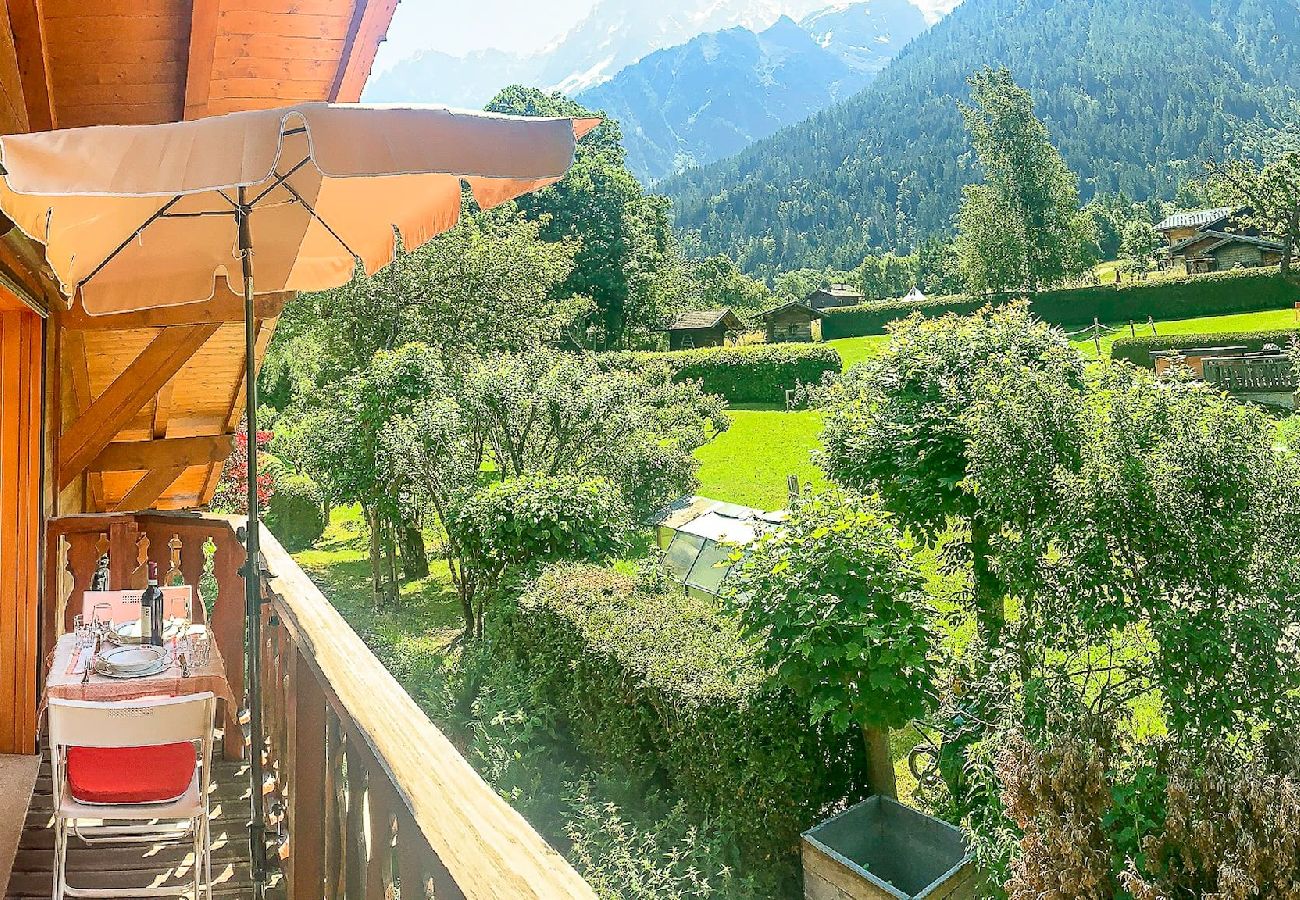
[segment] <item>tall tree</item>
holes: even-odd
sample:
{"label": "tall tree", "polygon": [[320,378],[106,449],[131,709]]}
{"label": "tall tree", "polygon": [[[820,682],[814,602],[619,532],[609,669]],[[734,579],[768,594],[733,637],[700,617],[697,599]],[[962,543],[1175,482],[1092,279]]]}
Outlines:
{"label": "tall tree", "polygon": [[958,250],[968,286],[974,292],[1027,289],[1033,291],[1082,272],[1088,264],[1088,249],[1094,241],[1090,218],[1080,213],[1078,181],[1049,139],[1047,129],[1035,115],[1033,97],[1015,83],[1009,69],[983,69],[970,78],[972,104],[961,108],[986,181],[965,187],[959,218]]}
{"label": "tall tree", "polygon": [[1210,169],[1220,197],[1234,204],[1250,208],[1245,216],[1263,232],[1278,239],[1283,245],[1281,267],[1284,275],[1290,276],[1297,255],[1300,251],[1300,149],[1291,149],[1262,166],[1247,160],[1210,163]]}
{"label": "tall tree", "polygon": [[[608,118],[578,145],[573,166],[562,182],[515,201],[526,216],[541,223],[543,240],[576,239],[580,244],[575,267],[560,288],[561,296],[589,297],[596,309],[584,322],[582,342],[603,347],[628,347],[642,343],[660,326],[681,286],[680,256],[673,237],[665,198],[646,194],[627,167],[618,123]],[[530,116],[588,116],[596,114],[563,95],[515,85],[502,90],[487,107],[489,111]]]}

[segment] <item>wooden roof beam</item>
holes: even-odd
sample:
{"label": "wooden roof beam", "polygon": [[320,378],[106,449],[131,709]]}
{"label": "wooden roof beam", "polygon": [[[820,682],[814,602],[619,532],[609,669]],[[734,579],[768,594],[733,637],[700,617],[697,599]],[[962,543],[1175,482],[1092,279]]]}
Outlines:
{"label": "wooden roof beam", "polygon": [[158,500],[185,471],[185,466],[175,466],[147,471],[114,508],[114,512],[137,511],[151,508]]}
{"label": "wooden roof beam", "polygon": [[65,487],[103,451],[112,439],[163,387],[219,328],[218,324],[180,326],[163,329],[130,365],[120,373],[103,393],[69,425],[60,438],[59,455],[59,487]]}
{"label": "wooden roof beam", "polygon": [[[109,331],[202,324],[226,324],[243,322],[243,298],[232,293],[219,283],[213,298],[202,302],[152,308],[133,312],[93,315],[86,312],[79,297],[71,308],[60,317],[61,325],[66,329]],[[275,293],[255,296],[254,309],[255,319],[270,319],[280,316],[292,293]]]}
{"label": "wooden roof beam", "polygon": [[86,468],[93,472],[115,472],[148,471],[173,467],[185,468],[222,462],[231,454],[233,446],[233,435],[217,435],[142,441],[111,441]]}
{"label": "wooden roof beam", "polygon": [[385,38],[397,4],[397,0],[355,0],[353,15],[344,43],[337,72],[328,99],[332,102],[357,102],[371,71],[378,48]]}
{"label": "wooden roof beam", "polygon": [[58,127],[52,99],[49,55],[40,0],[10,0],[8,7],[22,84],[23,96],[30,131],[44,131]]}
{"label": "wooden roof beam", "polygon": [[187,72],[185,85],[184,108],[184,119],[189,120],[200,118],[207,114],[216,49],[220,6],[219,0],[194,0],[192,9]]}

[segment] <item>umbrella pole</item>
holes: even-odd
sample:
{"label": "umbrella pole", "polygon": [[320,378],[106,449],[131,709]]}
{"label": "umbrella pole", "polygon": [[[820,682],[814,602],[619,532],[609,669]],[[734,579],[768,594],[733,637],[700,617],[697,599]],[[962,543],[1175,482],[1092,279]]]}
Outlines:
{"label": "umbrella pole", "polygon": [[260,657],[261,641],[260,530],[258,491],[257,392],[252,244],[250,222],[251,207],[246,203],[245,187],[238,188],[237,224],[239,253],[241,258],[244,293],[246,426],[247,430],[247,495],[246,560],[245,565],[247,649],[247,693],[250,724],[250,753],[249,762],[252,806],[249,833],[252,873],[256,898],[263,898],[267,879],[262,757],[263,735]]}

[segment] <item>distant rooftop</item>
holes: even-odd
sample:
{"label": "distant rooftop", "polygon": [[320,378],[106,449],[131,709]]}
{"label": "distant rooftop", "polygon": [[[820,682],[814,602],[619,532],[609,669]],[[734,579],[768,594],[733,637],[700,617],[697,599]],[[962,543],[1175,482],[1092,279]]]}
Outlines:
{"label": "distant rooftop", "polygon": [[833,296],[862,296],[861,291],[854,287],[849,285],[839,284],[833,284],[828,287],[819,288],[819,291],[827,293]]}
{"label": "distant rooftop", "polygon": [[669,326],[669,330],[701,329],[714,327],[729,315],[735,315],[730,307],[721,309],[691,311],[680,314]]}
{"label": "distant rooftop", "polygon": [[1161,231],[1182,228],[1198,228],[1217,221],[1231,214],[1237,210],[1233,207],[1219,207],[1208,209],[1189,211],[1181,211],[1171,215],[1156,225],[1156,229]]}

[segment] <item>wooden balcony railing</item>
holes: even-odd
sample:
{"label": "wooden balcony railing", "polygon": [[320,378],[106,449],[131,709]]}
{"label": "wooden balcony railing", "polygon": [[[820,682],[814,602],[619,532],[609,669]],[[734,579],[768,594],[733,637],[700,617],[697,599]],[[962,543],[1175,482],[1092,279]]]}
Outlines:
{"label": "wooden balcony railing", "polygon": [[[594,898],[591,888],[463,759],[272,536],[263,527],[263,641],[257,661],[262,673],[268,823],[292,899],[300,900],[369,900]],[[63,517],[47,523],[46,645],[68,626],[105,555],[111,589],[142,587],[146,561],[200,589],[236,697],[244,686],[242,546],[237,536],[238,519],[178,512]],[[243,737],[232,710],[226,721],[226,754],[242,752]]]}

